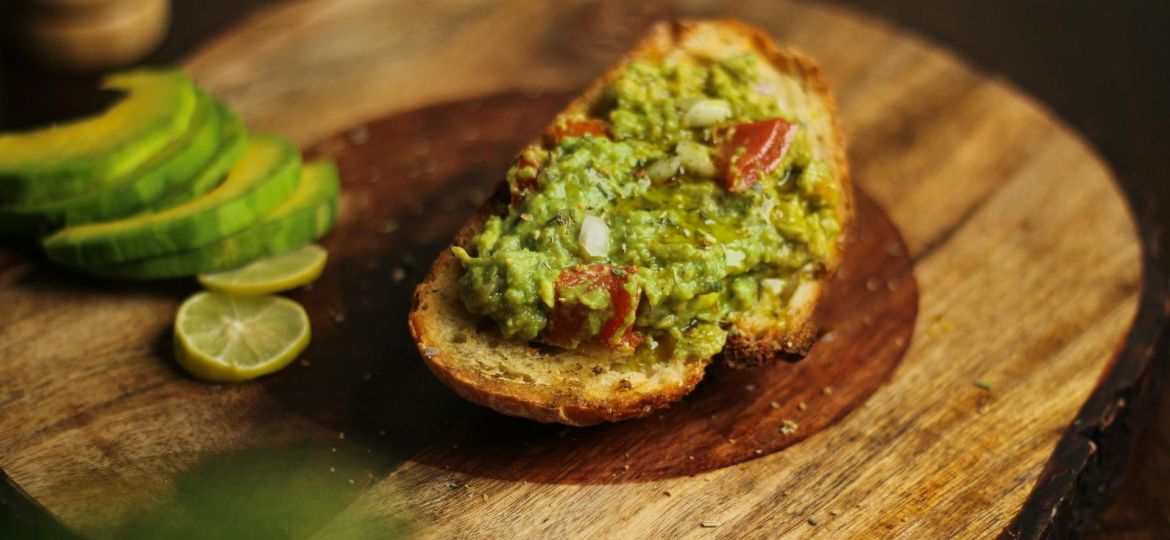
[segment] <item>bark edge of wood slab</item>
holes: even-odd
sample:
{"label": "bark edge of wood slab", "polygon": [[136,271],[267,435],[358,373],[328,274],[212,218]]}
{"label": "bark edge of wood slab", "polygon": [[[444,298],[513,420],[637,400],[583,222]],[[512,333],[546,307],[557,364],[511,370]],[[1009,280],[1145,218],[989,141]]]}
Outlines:
{"label": "bark edge of wood slab", "polygon": [[1097,387],[1063,435],[1020,513],[999,535],[1002,540],[1071,538],[1085,535],[1106,510],[1126,478],[1140,439],[1148,430],[1165,388],[1166,362],[1170,344],[1170,283],[1166,281],[1165,256],[1158,248],[1155,237],[1163,232],[1156,216],[1142,198],[1126,193],[1131,209],[1141,216],[1142,246],[1142,292],[1137,314]]}

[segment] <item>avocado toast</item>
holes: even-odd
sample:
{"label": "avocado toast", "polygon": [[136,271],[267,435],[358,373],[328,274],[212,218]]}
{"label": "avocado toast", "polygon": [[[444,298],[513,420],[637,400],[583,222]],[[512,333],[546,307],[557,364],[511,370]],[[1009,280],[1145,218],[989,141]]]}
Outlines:
{"label": "avocado toast", "polygon": [[850,186],[835,106],[820,72],[806,57],[774,45],[760,32],[735,21],[659,23],[628,55],[557,116],[544,138],[523,149],[497,194],[460,231],[451,250],[440,255],[416,291],[409,325],[422,356],[435,374],[464,397],[505,413],[547,422],[582,425],[633,418],[670,404],[692,390],[714,358],[738,367],[805,355],[815,339],[812,312],[838,262],[851,212]]}

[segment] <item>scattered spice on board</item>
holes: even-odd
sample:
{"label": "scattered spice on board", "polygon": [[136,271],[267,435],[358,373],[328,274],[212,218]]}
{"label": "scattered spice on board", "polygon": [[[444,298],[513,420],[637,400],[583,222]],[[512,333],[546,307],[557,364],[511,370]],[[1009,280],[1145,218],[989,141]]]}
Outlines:
{"label": "scattered spice on board", "polygon": [[994,388],[992,384],[983,379],[979,379],[974,382],[974,385],[985,391],[990,391]]}
{"label": "scattered spice on board", "polygon": [[355,145],[364,145],[368,140],[368,129],[363,125],[352,129],[347,132],[347,137],[350,142]]}
{"label": "scattered spice on board", "polygon": [[927,336],[935,336],[939,334],[952,331],[954,328],[954,324],[948,320],[944,319],[942,315],[936,315],[933,319],[927,331]]}
{"label": "scattered spice on board", "polygon": [[708,519],[701,522],[701,526],[705,528],[714,528],[718,527],[723,524],[721,521]]}
{"label": "scattered spice on board", "polygon": [[401,267],[395,267],[391,272],[391,279],[396,283],[402,282],[405,278],[407,274],[405,269]]}
{"label": "scattered spice on board", "polygon": [[815,526],[819,524],[819,522],[816,518],[810,517],[807,521],[810,525]]}
{"label": "scattered spice on board", "polygon": [[980,397],[977,406],[977,412],[981,415],[986,414],[989,410],[989,403],[988,396],[985,395]]}

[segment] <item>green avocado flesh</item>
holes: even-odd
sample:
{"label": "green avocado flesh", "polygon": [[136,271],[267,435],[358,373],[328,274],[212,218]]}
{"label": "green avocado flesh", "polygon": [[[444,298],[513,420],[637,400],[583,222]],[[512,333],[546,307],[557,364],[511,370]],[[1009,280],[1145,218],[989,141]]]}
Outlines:
{"label": "green avocado flesh", "polygon": [[84,195],[25,209],[0,212],[0,222],[23,224],[18,229],[46,228],[61,224],[72,225],[121,218],[144,210],[168,190],[189,180],[212,158],[220,141],[220,116],[214,98],[200,91],[194,119],[186,133],[123,178],[115,179]]}
{"label": "green avocado flesh", "polygon": [[130,174],[185,133],[194,118],[197,100],[196,91],[188,76],[177,70],[138,70],[107,77],[103,88],[124,92],[125,96],[100,115],[73,122],[20,133],[0,134],[0,207],[7,209],[27,208],[83,195],[110,181]]}
{"label": "green avocado flesh", "polygon": [[326,234],[335,222],[338,210],[339,186],[337,169],[332,162],[314,162],[305,165],[302,169],[300,182],[295,192],[248,229],[199,248],[114,265],[88,268],[94,274],[123,279],[145,280],[177,277],[230,269],[240,266],[257,258],[278,254],[311,242]]}
{"label": "green avocado flesh", "polygon": [[243,156],[247,145],[248,135],[247,130],[241,121],[231,110],[221,103],[217,103],[220,126],[219,142],[214,156],[192,177],[180,184],[172,187],[157,200],[152,203],[148,211],[157,212],[179,205],[206,193],[223,181],[228,172]]}
{"label": "green avocado flesh", "polygon": [[298,150],[289,142],[276,136],[256,134],[249,136],[244,155],[231,169],[220,184],[202,196],[159,212],[134,216],[126,219],[64,228],[45,238],[42,243],[48,257],[57,262],[77,267],[108,265],[197,248],[236,233],[252,225],[294,191],[299,181],[301,164]]}
{"label": "green avocado flesh", "polygon": [[[788,115],[762,85],[756,57],[744,55],[698,65],[634,62],[606,91],[587,119],[604,121],[605,131],[583,132],[565,128],[561,137],[525,149],[507,175],[514,201],[505,215],[492,216],[466,245],[452,249],[465,268],[457,286],[468,311],[494,319],[504,335],[519,340],[533,340],[569,348],[593,342],[625,352],[649,352],[659,358],[708,358],[719,352],[740,316],[764,309],[780,318],[799,283],[818,277],[834,254],[841,225],[835,211],[842,197],[826,163],[813,159],[805,127]],[[752,162],[748,146],[735,146],[749,123],[791,126],[789,144],[752,182],[731,188],[732,171]]]}

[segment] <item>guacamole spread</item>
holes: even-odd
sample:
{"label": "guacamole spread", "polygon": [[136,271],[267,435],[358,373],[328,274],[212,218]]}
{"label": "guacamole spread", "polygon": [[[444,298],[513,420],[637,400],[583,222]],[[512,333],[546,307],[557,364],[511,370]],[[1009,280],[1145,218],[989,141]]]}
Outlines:
{"label": "guacamole spread", "polygon": [[835,209],[840,197],[827,165],[811,158],[806,128],[779,108],[777,100],[761,83],[756,57],[744,55],[702,65],[636,62],[629,65],[588,115],[561,116],[539,144],[524,149],[506,175],[512,202],[506,215],[490,217],[468,245],[452,248],[466,270],[459,280],[460,298],[471,312],[493,319],[506,337],[570,348],[592,343],[627,352],[645,350],[675,357],[710,357],[721,351],[734,322],[748,310],[769,309],[780,316],[798,284],[821,273],[841,228]]}

